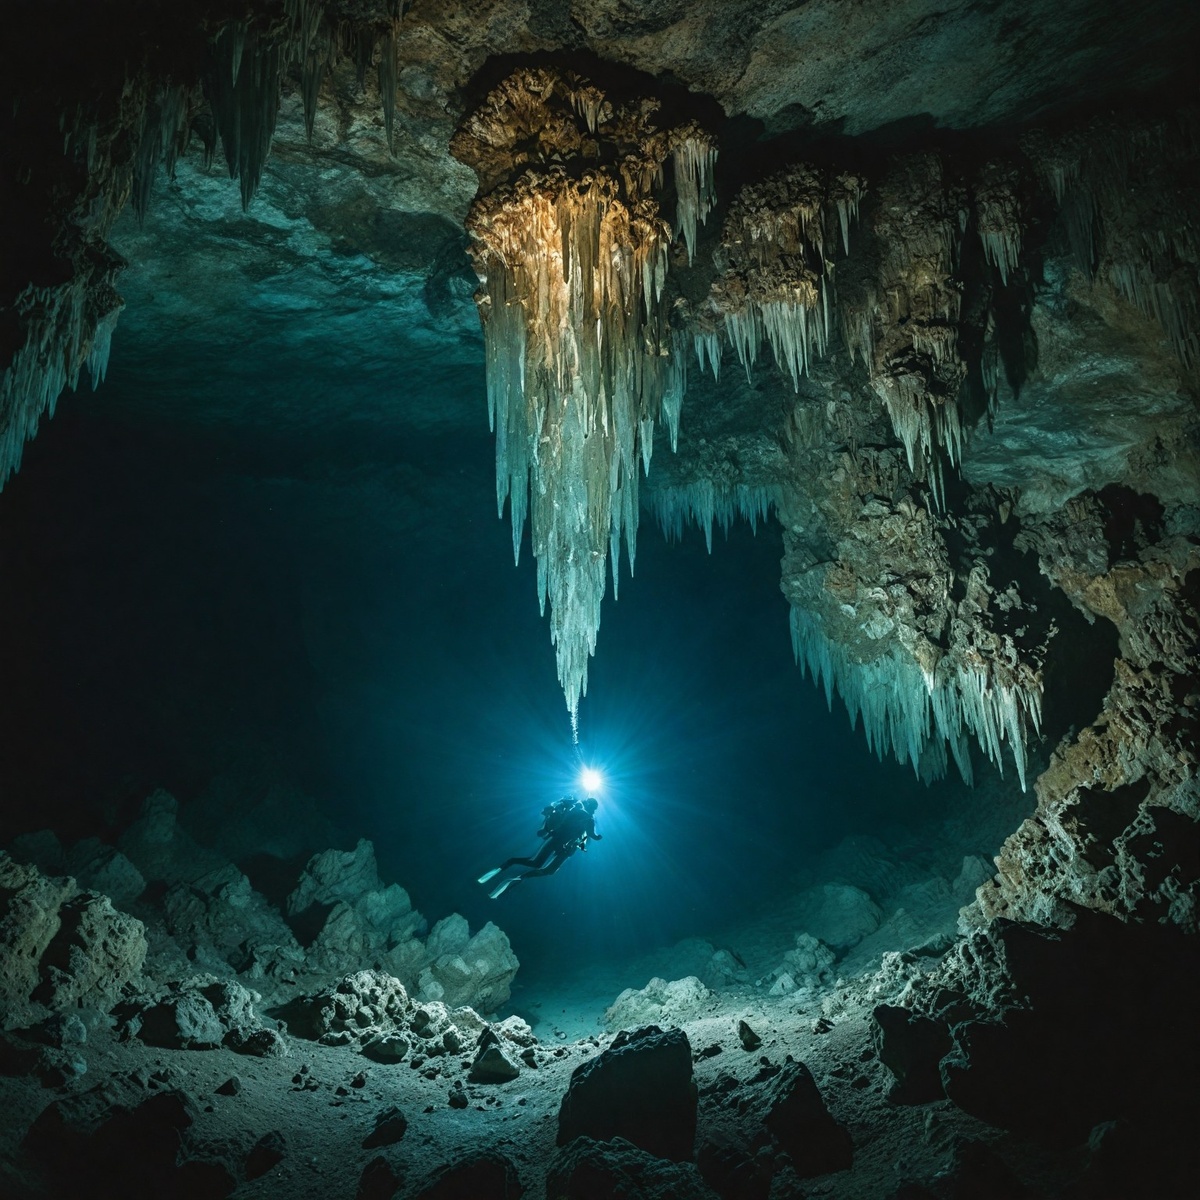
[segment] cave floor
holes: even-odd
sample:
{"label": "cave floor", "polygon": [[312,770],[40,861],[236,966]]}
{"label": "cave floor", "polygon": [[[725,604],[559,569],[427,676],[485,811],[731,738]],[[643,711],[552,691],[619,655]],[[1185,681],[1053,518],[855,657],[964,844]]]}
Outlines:
{"label": "cave floor", "polygon": [[[7,1115],[0,1131],[4,1195],[33,1197],[58,1195],[21,1153],[28,1127],[51,1101],[90,1096],[96,1111],[135,1107],[156,1094],[181,1092],[194,1121],[186,1136],[191,1157],[221,1162],[238,1182],[235,1197],[354,1197],[365,1166],[382,1152],[403,1182],[397,1196],[417,1196],[435,1169],[479,1150],[496,1150],[513,1161],[530,1200],[544,1198],[547,1169],[555,1157],[558,1108],[574,1070],[606,1048],[614,1035],[601,1027],[603,1007],[581,1008],[579,990],[530,997],[543,1034],[536,1066],[507,1084],[485,1085],[467,1082],[474,1047],[461,1054],[385,1065],[368,1061],[352,1049],[289,1039],[290,1053],[280,1058],[250,1058],[227,1049],[165,1050],[118,1038],[104,1020],[97,1021],[82,1049],[87,1073],[56,1089],[43,1088],[33,1076],[0,1078],[0,1104]],[[1078,1151],[1057,1154],[977,1121],[947,1102],[901,1107],[885,1099],[892,1080],[872,1046],[871,1011],[877,1001],[869,975],[798,1003],[795,997],[770,998],[751,989],[714,993],[703,1010],[678,1021],[691,1043],[700,1098],[697,1143],[740,1144],[753,1151],[757,1125],[749,1118],[758,1085],[790,1056],[808,1066],[833,1117],[850,1131],[855,1150],[851,1169],[803,1181],[801,1191],[776,1188],[770,1194],[851,1200],[888,1196],[905,1181],[936,1182],[966,1144],[984,1144],[1037,1194],[1056,1194],[1081,1165]],[[383,1148],[363,1148],[380,1113],[395,1105],[409,1121],[402,1140]],[[282,1135],[282,1159],[258,1178],[247,1179],[246,1163],[253,1147],[269,1134]],[[743,1020],[762,1038],[761,1046],[747,1052],[737,1036]],[[462,1083],[467,1107],[451,1107],[449,1097]],[[221,1087],[236,1076],[237,1094],[222,1094]],[[580,1039],[567,1035],[590,1025],[596,1032]]]}

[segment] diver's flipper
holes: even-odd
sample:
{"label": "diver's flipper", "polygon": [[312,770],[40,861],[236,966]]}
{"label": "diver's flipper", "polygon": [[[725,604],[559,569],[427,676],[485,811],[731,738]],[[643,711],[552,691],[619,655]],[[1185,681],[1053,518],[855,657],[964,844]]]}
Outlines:
{"label": "diver's flipper", "polygon": [[487,872],[479,877],[477,881],[480,884],[484,884],[488,882],[501,872],[501,868],[498,867]]}
{"label": "diver's flipper", "polygon": [[520,877],[518,876],[504,881],[489,893],[491,899],[496,899],[500,897],[510,885],[518,881]]}

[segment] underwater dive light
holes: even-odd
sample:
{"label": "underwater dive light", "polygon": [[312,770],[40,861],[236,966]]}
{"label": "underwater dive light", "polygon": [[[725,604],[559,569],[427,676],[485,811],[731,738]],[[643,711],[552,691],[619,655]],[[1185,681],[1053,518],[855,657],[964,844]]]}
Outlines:
{"label": "underwater dive light", "polygon": [[579,778],[580,784],[584,791],[593,795],[597,793],[602,789],[604,780],[600,771],[590,767],[585,767],[581,770]]}

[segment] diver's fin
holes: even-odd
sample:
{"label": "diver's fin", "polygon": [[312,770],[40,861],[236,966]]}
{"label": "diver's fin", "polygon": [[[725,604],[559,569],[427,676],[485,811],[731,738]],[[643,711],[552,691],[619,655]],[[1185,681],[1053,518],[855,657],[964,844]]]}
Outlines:
{"label": "diver's fin", "polygon": [[477,882],[480,884],[484,884],[488,882],[501,872],[501,868],[498,867],[485,873],[478,878]]}
{"label": "diver's fin", "polygon": [[518,882],[519,877],[514,877],[504,881],[489,893],[491,899],[498,899],[512,883]]}

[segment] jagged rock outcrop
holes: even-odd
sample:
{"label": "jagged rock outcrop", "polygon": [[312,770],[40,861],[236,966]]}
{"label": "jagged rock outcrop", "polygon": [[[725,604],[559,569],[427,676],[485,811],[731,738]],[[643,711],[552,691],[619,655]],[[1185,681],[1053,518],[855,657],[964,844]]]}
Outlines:
{"label": "jagged rock outcrop", "polygon": [[680,1029],[662,1030],[653,1025],[631,1031],[622,1030],[599,1056],[576,1069],[559,1111],[557,1144],[564,1147],[580,1136],[606,1141],[620,1138],[655,1156],[682,1162],[692,1158],[696,1131],[697,1091],[692,1072],[691,1047],[686,1034]]}
{"label": "jagged rock outcrop", "polygon": [[86,1006],[106,1009],[114,1003],[125,985],[139,975],[148,947],[141,922],[115,910],[107,897],[80,891],[71,878],[45,877],[32,865],[21,866],[6,855],[0,853],[0,1026],[11,1028],[38,1020],[49,1014]]}
{"label": "jagged rock outcrop", "polygon": [[491,921],[472,936],[465,919],[456,913],[435,925],[425,945],[425,955],[432,960],[419,973],[416,995],[423,1000],[441,1001],[451,1007],[469,1005],[486,1013],[494,1012],[508,1002],[511,984],[519,965],[506,935]]}
{"label": "jagged rock outcrop", "polygon": [[1037,785],[1038,809],[1002,847],[995,881],[980,888],[977,903],[964,919],[971,925],[1000,916],[1070,927],[1078,906],[1132,920],[1167,922],[1195,932],[1200,888],[1200,787],[1195,774],[1200,741],[1200,688],[1195,667],[1200,641],[1200,554],[1194,517],[1189,510],[1166,512],[1155,498],[1115,487],[1077,497],[1063,513],[1033,526],[1026,536],[1044,571],[1092,621],[1115,625],[1120,639],[1113,680],[1097,720],[1060,744]]}
{"label": "jagged rock outcrop", "polygon": [[[1191,238],[1175,231],[1194,201],[1164,181],[1172,212],[1155,216],[1132,167],[1158,147],[1155,171],[1179,181],[1188,135],[1162,122],[1099,127],[1079,137],[1032,136],[980,166],[942,152],[897,156],[845,188],[835,169],[799,164],[742,188],[729,210],[707,317],[695,304],[682,310],[700,358],[713,364],[713,311],[745,364],[767,335],[782,373],[798,394],[790,410],[688,407],[698,436],[683,438],[680,462],[660,467],[662,487],[651,478],[651,503],[669,533],[691,518],[708,527],[738,512],[752,521],[774,507],[785,527],[784,590],[792,604],[796,657],[862,720],[869,744],[936,779],[951,756],[966,779],[972,779],[969,737],[1000,767],[1010,756],[1024,785],[1028,752],[1041,731],[1047,672],[1062,677],[1086,632],[1051,571],[1031,571],[1029,523],[1046,510],[1045,488],[1057,484],[1059,505],[1080,489],[1058,475],[1067,446],[1018,435],[1028,473],[1006,449],[1033,407],[1057,404],[1038,371],[1039,354],[1058,380],[1070,371],[1062,304],[1062,264],[1073,256],[1104,296],[1087,301],[1106,326],[1084,340],[1148,360],[1157,356],[1148,327],[1136,335],[1115,294],[1137,302],[1169,338],[1182,370],[1175,380],[1155,378],[1141,405],[1157,425],[1139,427],[1134,412],[1114,429],[1102,394],[1073,392],[1054,414],[1066,430],[1079,426],[1082,406],[1096,413],[1087,436],[1072,440],[1080,482],[1099,470],[1140,473],[1182,500],[1182,476],[1196,488],[1194,417],[1188,418]],[[783,344],[781,317],[766,327],[767,299],[751,300],[757,288],[780,294],[786,277],[802,322]],[[882,399],[900,454],[867,401]],[[763,417],[775,423],[776,448],[757,445]],[[1128,279],[1145,270],[1158,282],[1134,295]],[[1103,133],[1113,137],[1114,164],[1103,167]],[[1168,457],[1154,453],[1152,428],[1159,428]],[[1098,237],[1105,240],[1108,267],[1098,266]]]}
{"label": "jagged rock outcrop", "polygon": [[450,1008],[468,1005],[492,1013],[507,1001],[511,984],[519,965],[505,934],[490,922],[472,936],[466,920],[456,913],[437,923],[423,942],[416,936],[426,928],[424,918],[413,908],[407,892],[396,883],[384,887],[379,878],[372,844],[363,838],[352,851],[327,850],[311,859],[285,905],[292,925],[307,942],[306,961],[309,972],[334,975],[370,965],[400,978],[419,1000],[444,1001]]}
{"label": "jagged rock outcrop", "polygon": [[245,977],[275,986],[290,981],[309,968],[303,951],[280,915],[232,864],[226,864],[187,883],[176,883],[163,894],[161,905],[165,927],[178,945],[186,947],[193,961],[212,963],[215,969],[226,963]]}
{"label": "jagged rock outcrop", "polygon": [[318,970],[335,975],[367,965],[377,965],[413,983],[429,955],[415,935],[426,927],[423,916],[413,909],[408,893],[396,883],[385,887],[379,879],[373,845],[363,838],[352,851],[327,850],[317,855],[306,866],[297,885],[286,901],[287,916],[306,943],[310,963]]}
{"label": "jagged rock outcrop", "polygon": [[[506,935],[490,922],[474,933],[458,913],[441,920],[423,940],[424,920],[400,885],[381,883],[371,842],[362,839],[352,851],[327,850],[311,858],[285,902],[286,919],[232,862],[195,842],[180,821],[176,799],[159,789],[146,800],[138,817],[119,839],[120,851],[89,838],[64,850],[54,835],[19,838],[13,848],[44,863],[79,864],[94,883],[110,882],[134,915],[115,910],[107,896],[80,891],[72,879],[45,876],[34,866],[3,857],[0,878],[8,896],[3,921],[0,1003],[10,1027],[77,1003],[109,1008],[143,968],[151,984],[171,984],[180,996],[160,1003],[159,1023],[169,1027],[181,1011],[187,1026],[218,1028],[205,988],[226,986],[259,994],[262,1006],[275,1006],[300,993],[312,996],[347,974],[390,980],[397,989],[442,1011],[471,1007],[490,1014],[506,1003],[519,965]],[[227,1028],[243,1025],[257,1038],[243,1052],[270,1053],[276,1048],[255,1022],[231,1021]],[[198,1033],[164,1034],[162,1044],[193,1044]],[[404,1057],[398,1042],[386,1052]]]}
{"label": "jagged rock outcrop", "polygon": [[640,989],[625,989],[604,1013],[604,1024],[611,1029],[633,1029],[650,1025],[675,1025],[688,1018],[694,1017],[710,1006],[713,999],[711,991],[695,976],[669,981],[658,978],[651,979],[645,987]]}
{"label": "jagged rock outcrop", "polygon": [[772,996],[786,995],[800,988],[815,989],[832,981],[835,953],[831,948],[807,932],[796,933],[794,946],[784,954],[780,964],[766,976],[757,981],[757,986],[767,988]]}
{"label": "jagged rock outcrop", "polygon": [[106,895],[118,909],[126,910],[137,901],[145,889],[146,881],[133,863],[119,850],[93,837],[84,839],[74,845],[64,858],[63,865],[67,873],[74,877],[81,887]]}
{"label": "jagged rock outcrop", "polygon": [[[883,1052],[901,1091],[910,1086],[929,1096],[935,1053],[945,1051],[937,1065],[942,1087],[955,1104],[994,1125],[1030,1131],[1048,1139],[1079,1138],[1100,1121],[1124,1119],[1141,1125],[1159,1111],[1188,1112],[1183,1082],[1194,1068],[1196,1045],[1182,982],[1198,969],[1194,938],[1171,927],[1127,924],[1112,917],[1080,910],[1074,927],[1058,931],[999,918],[958,942],[933,970],[919,973],[903,993],[901,1009],[879,1014]],[[1157,1036],[1148,1040],[1113,1039],[1112,1032],[1130,1011],[1153,1012]]]}

